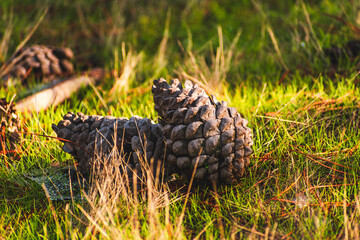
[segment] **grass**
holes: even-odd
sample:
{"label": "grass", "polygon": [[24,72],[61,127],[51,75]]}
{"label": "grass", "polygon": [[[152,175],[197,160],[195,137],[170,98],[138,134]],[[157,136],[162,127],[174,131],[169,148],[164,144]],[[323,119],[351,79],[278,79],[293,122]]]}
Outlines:
{"label": "grass", "polygon": [[[358,59],[343,58],[337,66],[331,64],[324,50],[334,45],[341,45],[358,35],[348,24],[358,24],[357,3],[321,0],[316,2],[252,1],[159,1],[155,3],[144,1],[79,1],[54,2],[49,1],[45,7],[42,1],[1,1],[0,6],[0,62],[5,62],[39,22],[27,45],[36,43],[70,47],[75,51],[77,71],[96,66],[103,67],[114,74],[98,85],[82,89],[63,104],[39,113],[20,114],[29,134],[25,135],[18,154],[0,157],[0,239],[71,239],[75,238],[94,239],[186,239],[360,239],[359,150],[359,118]],[[61,150],[61,145],[57,140],[37,135],[55,136],[50,124],[58,122],[67,111],[128,117],[135,115],[157,119],[151,93],[151,81],[158,77],[190,79],[206,86],[208,91],[238,109],[248,120],[254,134],[254,153],[249,167],[241,182],[234,186],[220,186],[217,190],[209,189],[186,188],[174,190],[165,184],[155,186],[149,180],[147,189],[136,194],[130,191],[126,181],[113,182],[110,176],[99,173],[96,184],[92,185],[83,200],[57,201],[50,200],[47,190],[29,178],[32,174],[74,164],[74,160]],[[15,82],[13,86],[0,88],[0,97],[18,100],[29,90]],[[29,88],[39,86],[35,78],[29,82]],[[339,16],[347,25],[328,15]],[[39,20],[48,6],[44,20]],[[120,173],[113,173],[118,180]]]}

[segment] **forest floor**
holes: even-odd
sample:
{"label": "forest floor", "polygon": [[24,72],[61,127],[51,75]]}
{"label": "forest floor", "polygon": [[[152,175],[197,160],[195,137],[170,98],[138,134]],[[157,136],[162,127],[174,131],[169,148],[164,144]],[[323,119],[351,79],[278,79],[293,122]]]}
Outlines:
{"label": "forest floor", "polygon": [[[73,1],[3,0],[0,4],[0,66],[4,63],[22,42],[72,48],[75,55],[74,63],[77,73],[99,66],[111,73],[98,84],[82,89],[63,103],[44,111],[19,114],[26,133],[16,154],[0,155],[0,239],[225,239],[360,239],[360,210],[359,179],[360,175],[359,124],[360,93],[359,89],[360,19],[359,1],[283,1],[231,0],[153,1],[91,1],[79,0]],[[84,113],[90,115],[107,115],[129,117],[137,115],[157,121],[151,90],[152,80],[162,77],[166,79],[195,80],[206,84],[210,92],[234,107],[248,120],[254,136],[253,154],[243,179],[235,186],[219,186],[216,190],[209,188],[174,189],[170,186],[149,186],[145,198],[124,190],[119,197],[105,186],[76,193],[69,198],[56,196],[44,183],[55,182],[57,175],[75,164],[75,159],[61,150],[62,145],[57,139],[51,125],[60,121],[68,111]],[[41,87],[40,79],[30,78],[25,85],[14,79],[12,85],[0,87],[0,97],[17,101]]]}

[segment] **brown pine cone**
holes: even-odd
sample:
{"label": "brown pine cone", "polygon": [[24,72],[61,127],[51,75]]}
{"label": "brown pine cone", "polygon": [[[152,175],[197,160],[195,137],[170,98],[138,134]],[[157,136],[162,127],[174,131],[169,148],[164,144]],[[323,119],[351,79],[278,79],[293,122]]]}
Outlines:
{"label": "brown pine cone", "polygon": [[20,128],[20,125],[19,118],[14,108],[14,104],[13,103],[9,104],[4,97],[0,100],[0,119],[1,123],[0,146],[0,151],[1,153],[5,153],[10,150],[14,150],[20,140],[20,135],[18,132]]}
{"label": "brown pine cone", "polygon": [[172,80],[170,85],[163,79],[156,79],[154,83],[152,90],[154,96],[155,108],[159,115],[159,119],[164,137],[166,140],[168,156],[167,159],[167,165],[190,181],[194,168],[197,163],[197,168],[194,177],[195,183],[236,183],[244,173],[245,167],[249,165],[250,161],[249,157],[252,152],[251,146],[253,145],[251,129],[247,127],[248,121],[241,117],[236,108],[228,107],[226,102],[219,103],[214,96],[209,97],[202,88],[190,81],[186,81],[183,87],[177,79]]}
{"label": "brown pine cone", "polygon": [[55,48],[42,45],[34,45],[29,47],[25,47],[17,51],[13,57],[9,59],[6,65],[8,69],[6,75],[10,77],[17,77],[22,79],[26,78],[31,70],[35,75],[37,77],[46,78],[50,78],[54,76],[69,75],[73,73],[73,66],[70,61],[73,57],[73,52],[68,48]]}
{"label": "brown pine cone", "polygon": [[94,115],[89,116],[82,113],[73,114],[69,111],[57,125],[53,124],[52,127],[60,139],[65,139],[63,149],[65,152],[69,153],[79,160],[78,168],[83,175],[87,175],[92,170],[93,164],[93,160],[97,157],[104,158],[114,156],[110,154],[116,144],[117,153],[123,157],[127,163],[127,169],[130,174],[135,169],[139,175],[142,171],[140,161],[145,158],[149,163],[152,158],[155,159],[154,164],[154,169],[156,169],[156,165],[158,161],[163,162],[164,156],[164,142],[159,125],[153,123],[150,119],[134,116],[129,119],[120,117],[118,118],[110,116],[105,117]]}

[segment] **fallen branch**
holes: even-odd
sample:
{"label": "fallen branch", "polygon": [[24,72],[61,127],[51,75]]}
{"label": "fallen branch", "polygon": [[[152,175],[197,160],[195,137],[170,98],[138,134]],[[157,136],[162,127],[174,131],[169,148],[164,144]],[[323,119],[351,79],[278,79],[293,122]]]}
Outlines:
{"label": "fallen branch", "polygon": [[81,87],[86,86],[99,80],[105,76],[105,72],[103,69],[97,68],[79,76],[74,76],[70,78],[66,79],[47,88],[37,93],[23,99],[19,101],[16,105],[16,110],[19,112],[39,111],[44,110],[52,106],[55,106],[59,104],[70,97],[73,93],[80,89]]}

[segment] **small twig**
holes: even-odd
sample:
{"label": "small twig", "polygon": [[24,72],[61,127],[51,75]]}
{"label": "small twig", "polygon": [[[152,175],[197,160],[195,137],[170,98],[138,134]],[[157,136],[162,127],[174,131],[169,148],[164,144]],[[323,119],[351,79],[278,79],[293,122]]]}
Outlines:
{"label": "small twig", "polygon": [[295,232],[295,230],[292,231],[282,237],[281,239],[287,239],[291,234]]}
{"label": "small twig", "polygon": [[238,224],[236,224],[236,228],[237,227],[243,230],[247,231],[251,233],[253,233],[260,236],[265,237],[266,237],[266,235],[254,229],[250,229],[242,226]]}
{"label": "small twig", "polygon": [[[341,164],[334,162],[333,162],[329,160],[328,159],[313,155],[305,153],[296,148],[294,149],[289,149],[289,151],[291,151],[299,153],[304,155],[311,159],[316,158],[323,161],[339,166],[349,169],[350,169],[350,168]],[[332,170],[338,171],[340,170],[336,170],[334,169]],[[345,174],[346,173],[342,172],[343,173]]]}
{"label": "small twig", "polygon": [[38,136],[49,138],[56,139],[60,141],[67,142],[68,142],[75,145],[76,146],[87,152],[90,156],[94,157],[94,155],[90,152],[78,144],[72,141],[65,139],[57,137],[46,135],[36,133],[28,132],[14,131],[17,133],[24,134],[28,134]]}
{"label": "small twig", "polygon": [[302,176],[301,174],[293,183],[282,192],[277,195],[276,197],[272,198],[271,199],[266,201],[266,204],[273,200],[278,198],[280,196],[284,194],[290,190],[300,179]]}
{"label": "small twig", "polygon": [[101,69],[93,69],[93,70],[80,76],[71,77],[53,85],[48,88],[19,101],[16,106],[16,110],[19,112],[38,111],[44,110],[52,106],[55,106],[67,99],[71,97],[71,95],[82,87],[92,83],[104,77],[105,71]]}
{"label": "small twig", "polygon": [[[272,199],[272,201],[285,202],[294,204],[299,205],[303,204],[299,202],[286,199],[282,199],[274,198],[276,199]],[[338,201],[340,202],[323,202],[324,205],[332,205],[336,207],[342,207],[344,203],[343,201]],[[351,205],[352,204],[356,203],[356,201],[354,201],[347,203],[347,207]],[[309,204],[306,206],[320,206],[320,204]]]}
{"label": "small twig", "polygon": [[[311,192],[315,197],[320,205],[324,212],[326,212],[326,207],[325,207],[323,202],[318,195],[316,191],[313,190],[315,189],[310,189]],[[305,179],[307,183],[311,188],[312,186],[309,180],[308,173],[305,177]],[[305,176],[305,171],[304,174]]]}
{"label": "small twig", "polygon": [[[298,195],[309,190],[317,189],[321,188],[334,187],[339,187],[346,186],[343,184],[336,184],[332,185],[325,185],[317,186],[313,186],[301,191],[302,192],[297,193],[297,195]],[[346,184],[347,187],[348,186],[352,186],[357,184],[353,183],[351,184]]]}

